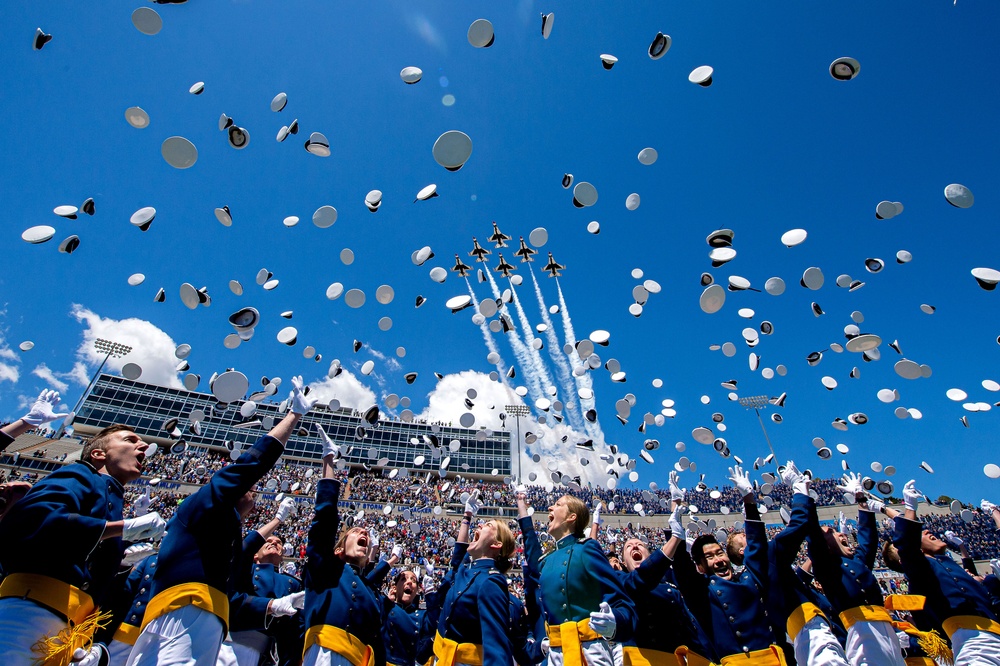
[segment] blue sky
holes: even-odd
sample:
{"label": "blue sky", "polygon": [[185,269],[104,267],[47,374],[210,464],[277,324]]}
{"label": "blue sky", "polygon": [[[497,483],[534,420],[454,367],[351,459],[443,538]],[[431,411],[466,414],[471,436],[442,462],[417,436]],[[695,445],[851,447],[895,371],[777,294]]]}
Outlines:
{"label": "blue sky", "polygon": [[[192,344],[191,369],[204,377],[233,366],[251,377],[302,374],[317,384],[337,357],[359,381],[332,389],[359,401],[392,393],[411,397],[414,412],[427,409],[437,373],[490,372],[485,341],[468,310],[452,316],[443,302],[467,290],[456,274],[437,285],[427,273],[467,255],[473,234],[485,245],[494,219],[514,240],[540,226],[549,230],[548,250],[567,267],[560,281],[578,338],[598,328],[611,332],[611,345],[598,353],[619,360],[629,380],[617,385],[603,368],[591,373],[603,436],[636,457],[645,436],[663,442],[653,467],[639,461],[640,485],[664,482],[681,440],[711,486],[721,482],[728,462],[692,439],[690,431],[721,411],[730,448],[747,461],[767,452],[756,417],[728,401],[720,382],[737,378],[740,395],[789,393],[782,424],[766,423],[778,453],[825,476],[840,471],[841,455],[822,463],[810,441],[848,444],[851,469],[867,470],[872,460],[897,466],[896,486],[915,476],[927,495],[952,494],[971,501],[1000,494],[981,467],[1000,461],[994,445],[997,411],[970,413],[944,395],[950,387],[966,390],[969,403],[998,401],[980,382],[1000,379],[998,293],[982,291],[968,271],[1000,265],[996,236],[999,129],[994,81],[1000,50],[990,30],[999,22],[995,3],[856,3],[825,12],[803,3],[697,4],[562,2],[319,3],[227,2],[158,6],[164,30],[150,37],[132,27],[130,5],[14,2],[0,8],[5,37],[0,44],[7,130],[0,138],[0,195],[5,203],[0,415],[16,418],[24,398],[53,382],[73,401],[93,359],[78,352],[96,335],[134,339],[145,378],[177,382],[173,344]],[[708,316],[697,307],[703,270],[724,285],[729,275],[746,276],[757,289],[772,275],[786,280],[786,294],[730,293],[723,311]],[[839,342],[854,310],[865,314],[861,330],[882,336],[881,361],[865,364],[858,354],[829,352],[816,368],[804,356]],[[455,128],[470,135],[475,147],[466,167],[452,174],[434,163],[430,149],[438,135]],[[222,347],[231,311],[253,305],[263,316],[255,338],[234,351]],[[188,170],[173,169],[160,157],[160,143],[177,134],[198,146],[199,161]],[[713,270],[704,238],[720,227],[735,230],[736,260]],[[629,315],[634,267],[663,285],[638,319]],[[566,171],[598,188],[597,205],[577,210],[559,182]],[[461,415],[460,384],[483,386],[483,378],[468,373],[439,395],[435,415]],[[512,256],[516,245],[503,251],[526,281],[517,291],[533,327],[541,321],[529,274]],[[477,17],[493,21],[497,40],[488,50],[470,47],[465,32]],[[356,310],[323,296],[332,281],[365,291],[368,303]],[[222,112],[250,131],[250,146],[236,152],[216,126]],[[177,296],[181,282],[209,287],[213,306],[189,311]],[[641,435],[636,426],[666,398],[676,400],[677,416]],[[859,59],[861,74],[849,83],[832,80],[827,67],[840,55]],[[976,205],[963,211],[947,204],[941,191],[960,182],[976,193]],[[95,197],[98,214],[65,221],[51,209]],[[931,378],[906,381],[892,370],[901,357],[932,366]],[[742,342],[741,330],[767,319],[776,327],[753,351]],[[19,234],[38,223],[57,228],[52,242],[29,246]],[[312,130],[326,134],[333,154],[324,160],[301,146]],[[766,380],[746,363],[750,351],[762,355],[761,367],[788,366],[788,376]],[[672,49],[655,62],[645,52],[657,29],[672,36]],[[508,339],[493,335],[505,363],[520,370],[511,388],[527,380]],[[128,224],[129,215],[147,205],[158,213],[146,234]],[[827,283],[815,293],[797,285],[809,266],[821,267]],[[318,230],[309,220],[322,204],[338,208],[336,225]],[[687,73],[704,63],[716,68],[710,89],[688,83]],[[124,121],[124,109],[136,105],[148,111],[151,126],[138,131]],[[615,402],[631,391],[637,402],[625,427],[614,418]],[[877,221],[874,208],[883,199],[904,203],[904,213]],[[289,323],[300,330],[296,348],[280,346],[274,335]],[[840,433],[829,424],[858,411],[870,421]],[[802,245],[786,249],[778,238],[793,227],[810,233]],[[546,304],[557,303],[556,286],[534,265]],[[368,190],[382,189],[385,203],[374,216],[363,205]],[[253,283],[262,266],[281,281],[271,293]],[[412,64],[425,72],[418,85],[403,85],[398,71]],[[38,53],[29,46],[37,25],[55,37]],[[841,273],[867,282],[853,294],[834,285]],[[58,254],[58,242],[73,233],[82,240],[74,255]],[[296,117],[301,133],[279,144],[274,134]],[[902,400],[887,406],[875,398],[879,388],[899,388]],[[396,300],[383,306],[373,296],[379,284],[393,285]],[[409,256],[425,244],[437,255],[421,268]],[[212,210],[227,204],[233,212],[233,227],[219,225]],[[540,12],[555,12],[553,35],[542,40]],[[660,153],[657,163],[643,167],[635,157],[647,145]],[[441,196],[413,204],[416,191],[432,182]],[[269,111],[270,99],[283,90],[290,100],[281,114]],[[897,406],[919,408],[922,420],[895,418]],[[863,269],[868,256],[887,261],[877,276]],[[736,342],[737,354],[728,359],[709,345]],[[620,58],[611,72],[600,67],[601,52]],[[301,356],[308,343],[324,356],[318,364]],[[893,261],[901,248],[914,254],[906,266]],[[242,298],[228,291],[230,278],[243,282]],[[637,211],[624,208],[633,191],[642,197]],[[372,377],[357,370],[369,358],[377,362]],[[344,247],[356,253],[349,267],[338,259]],[[488,285],[473,283],[478,299],[489,298]],[[147,277],[138,288],[126,283],[138,271]],[[550,445],[545,456],[577,456]],[[302,218],[294,229],[281,225],[289,214]],[[601,222],[600,236],[586,233],[590,220]],[[750,322],[736,315],[743,306],[756,311]],[[836,391],[821,386],[824,375],[838,380]],[[384,315],[394,320],[389,332],[376,326]],[[357,355],[350,350],[355,338],[369,345]],[[410,370],[420,374],[413,387],[402,380]],[[412,306],[418,293],[430,299],[420,310]],[[204,80],[204,95],[186,92]],[[152,302],[161,286],[168,301]],[[812,300],[827,313],[814,318]],[[904,356],[887,347],[897,338]],[[925,459],[937,473],[918,471]]]}

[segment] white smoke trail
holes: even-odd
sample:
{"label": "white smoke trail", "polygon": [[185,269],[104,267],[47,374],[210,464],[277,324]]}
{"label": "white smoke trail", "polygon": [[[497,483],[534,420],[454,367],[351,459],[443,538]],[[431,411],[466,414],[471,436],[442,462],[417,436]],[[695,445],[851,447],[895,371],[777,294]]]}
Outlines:
{"label": "white smoke trail", "polygon": [[[564,330],[564,334],[567,344],[575,348],[576,344],[575,334],[564,296],[557,277],[556,281],[560,308]],[[603,432],[597,422],[592,423],[584,418],[584,427],[588,435],[596,440],[603,441]],[[592,389],[592,380],[588,370],[577,377],[574,371],[574,376],[578,390],[582,388]],[[574,370],[584,365],[575,350],[569,354],[570,362]],[[581,409],[585,411],[594,408],[595,402],[594,397],[586,400],[581,398]]]}
{"label": "white smoke trail", "polygon": [[583,423],[584,419],[577,403],[577,395],[570,365],[560,345],[539,284],[530,265],[529,269],[533,283],[542,319],[546,327],[546,335],[549,355],[555,364],[564,400],[564,411],[571,425],[577,429],[584,427]]}
{"label": "white smoke trail", "polygon": [[[507,367],[497,345],[485,320],[479,326],[484,338],[488,350],[492,353],[496,353],[500,360],[496,365],[497,371],[500,375],[500,379],[504,386],[510,389],[506,375]],[[472,300],[473,306],[476,312],[479,313],[479,302],[468,278],[465,278],[468,291]]]}
{"label": "white smoke trail", "polygon": [[554,385],[540,353],[534,346],[535,337],[531,325],[516,293],[516,290],[511,286],[512,299],[524,334],[525,344],[532,364],[532,368],[547,388]]}
{"label": "white smoke trail", "polygon": [[[532,364],[528,351],[518,334],[516,329],[512,328],[505,334],[509,339],[516,361],[521,367],[521,372],[531,398],[532,404],[539,399],[545,397],[538,375],[530,371]],[[501,293],[488,267],[484,270],[496,300],[501,301]],[[504,303],[500,309],[501,314],[508,314],[508,307]]]}

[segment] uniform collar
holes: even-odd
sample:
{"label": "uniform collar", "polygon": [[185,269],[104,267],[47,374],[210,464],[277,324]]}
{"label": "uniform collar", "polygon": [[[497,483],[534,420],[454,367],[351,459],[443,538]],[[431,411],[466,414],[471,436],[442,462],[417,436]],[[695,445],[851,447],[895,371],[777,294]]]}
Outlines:
{"label": "uniform collar", "polygon": [[114,477],[109,474],[105,474],[97,470],[92,464],[87,461],[81,460],[77,460],[76,463],[84,466],[93,473],[102,477],[109,485],[117,490],[123,491],[124,489],[121,483]]}
{"label": "uniform collar", "polygon": [[479,569],[484,568],[488,569],[495,566],[495,561],[491,558],[482,558],[471,562],[472,568]]}
{"label": "uniform collar", "polygon": [[556,545],[557,549],[562,549],[576,543],[575,535],[571,534],[564,537],[558,541]]}

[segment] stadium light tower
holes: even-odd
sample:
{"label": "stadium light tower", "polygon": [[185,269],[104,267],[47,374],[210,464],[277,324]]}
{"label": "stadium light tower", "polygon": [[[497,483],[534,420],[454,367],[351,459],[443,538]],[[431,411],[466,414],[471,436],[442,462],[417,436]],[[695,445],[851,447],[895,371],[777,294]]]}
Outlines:
{"label": "stadium light tower", "polygon": [[772,404],[772,399],[766,395],[753,396],[743,397],[738,399],[739,404],[748,409],[753,408],[760,424],[770,451],[774,459],[775,466],[779,464],[774,450],[767,433],[759,410]]}
{"label": "stadium light tower", "polygon": [[80,396],[72,411],[69,418],[62,423],[56,433],[56,438],[61,437],[65,430],[66,426],[66,421],[72,421],[84,399],[89,393],[106,363],[111,357],[120,358],[125,356],[133,350],[131,346],[97,337],[94,342],[95,350],[106,355],[100,365],[93,375],[85,390]]}
{"label": "stadium light tower", "polygon": [[505,410],[506,414],[515,416],[516,425],[517,447],[517,480],[520,484],[522,479],[521,466],[521,438],[519,421],[521,416],[529,416],[530,410],[526,405],[506,405]]}

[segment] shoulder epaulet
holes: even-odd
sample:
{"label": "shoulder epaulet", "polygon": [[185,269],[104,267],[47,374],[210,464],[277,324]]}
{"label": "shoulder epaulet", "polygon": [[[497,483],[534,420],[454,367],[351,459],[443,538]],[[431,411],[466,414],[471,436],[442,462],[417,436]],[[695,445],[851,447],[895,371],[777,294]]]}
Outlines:
{"label": "shoulder epaulet", "polygon": [[584,543],[589,540],[591,540],[587,537],[580,537],[576,539],[576,543]]}

